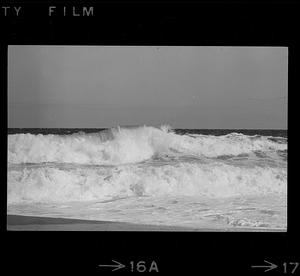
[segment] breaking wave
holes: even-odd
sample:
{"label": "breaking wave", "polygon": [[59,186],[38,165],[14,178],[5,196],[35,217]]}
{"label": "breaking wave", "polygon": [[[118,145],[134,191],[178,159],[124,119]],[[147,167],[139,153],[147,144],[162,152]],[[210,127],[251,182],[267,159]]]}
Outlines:
{"label": "breaking wave", "polygon": [[162,126],[159,128],[143,126],[145,127],[125,128],[114,128],[90,134],[82,132],[70,135],[66,135],[18,134],[8,135],[8,162],[11,164],[34,163],[52,162],[61,163],[86,164],[95,165],[116,165],[132,163],[136,163],[150,159],[154,157],[167,155],[171,156],[190,155],[200,157],[206,157],[210,158],[227,155],[236,156],[243,154],[248,154],[258,152],[262,153],[275,152],[282,152],[287,150],[287,143],[286,138],[279,137],[251,136],[236,133],[220,136],[193,134],[189,134],[179,135],[172,131],[170,127],[166,126]]}
{"label": "breaking wave", "polygon": [[260,196],[270,194],[286,195],[287,183],[287,168],[253,167],[240,167],[216,162],[209,164],[178,163],[160,166],[138,165],[113,166],[109,167],[105,166],[71,166],[67,169],[54,166],[29,167],[16,169],[11,169],[8,174],[8,204],[47,202],[59,202],[82,201],[115,199],[134,196],[162,196],[166,195],[197,196],[203,196],[215,198],[221,198],[235,196],[256,195]]}

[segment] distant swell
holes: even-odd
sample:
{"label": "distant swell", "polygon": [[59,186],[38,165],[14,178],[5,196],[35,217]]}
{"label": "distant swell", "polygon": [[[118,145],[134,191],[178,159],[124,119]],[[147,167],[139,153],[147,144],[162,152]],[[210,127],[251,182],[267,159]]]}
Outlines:
{"label": "distant swell", "polygon": [[248,154],[258,152],[268,153],[269,152],[281,152],[287,150],[286,138],[279,138],[260,136],[249,136],[236,133],[220,136],[194,134],[189,136],[188,134],[182,135],[176,134],[167,127],[156,128],[152,127],[137,127],[135,128],[117,128],[90,134],[80,133],[69,135],[16,134],[8,135],[8,160],[9,164],[38,163],[47,162],[100,165],[116,165],[141,162],[150,159],[155,156],[174,155],[193,155],[199,157],[215,157],[229,155],[237,156],[243,154]]}

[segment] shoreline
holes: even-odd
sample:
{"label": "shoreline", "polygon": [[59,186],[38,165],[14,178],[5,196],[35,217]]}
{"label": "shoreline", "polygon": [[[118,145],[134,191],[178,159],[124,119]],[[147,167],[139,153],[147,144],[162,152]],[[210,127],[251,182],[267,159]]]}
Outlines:
{"label": "shoreline", "polygon": [[140,224],[130,223],[126,222],[108,221],[85,220],[81,219],[58,218],[52,217],[24,216],[22,215],[7,215],[7,231],[137,231],[176,232],[287,232],[287,229],[246,228],[228,228],[224,229],[212,228],[198,228],[179,226],[156,225]]}

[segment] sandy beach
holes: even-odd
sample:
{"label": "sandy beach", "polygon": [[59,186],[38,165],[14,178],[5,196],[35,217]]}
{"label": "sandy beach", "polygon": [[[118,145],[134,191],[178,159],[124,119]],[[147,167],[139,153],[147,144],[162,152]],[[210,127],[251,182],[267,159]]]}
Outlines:
{"label": "sandy beach", "polygon": [[282,232],[286,231],[283,229],[241,228],[215,229],[205,228],[191,228],[175,226],[150,225],[142,224],[137,224],[124,222],[102,221],[85,220],[61,218],[45,217],[29,216],[11,215],[7,215],[7,230],[10,231],[158,231],[195,232],[238,232],[242,231],[247,232]]}
{"label": "sandy beach", "polygon": [[141,224],[137,224],[122,222],[103,221],[87,220],[73,219],[61,218],[43,217],[29,216],[11,215],[7,215],[7,230],[20,231],[195,231],[194,229],[184,228],[185,227],[163,226],[149,225]]}

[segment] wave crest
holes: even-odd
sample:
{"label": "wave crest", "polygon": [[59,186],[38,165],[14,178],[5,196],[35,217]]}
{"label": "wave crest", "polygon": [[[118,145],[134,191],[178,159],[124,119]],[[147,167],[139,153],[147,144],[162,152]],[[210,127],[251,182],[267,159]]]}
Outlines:
{"label": "wave crest", "polygon": [[178,135],[168,126],[162,126],[159,128],[143,126],[145,127],[126,128],[121,127],[105,130],[97,133],[89,134],[81,132],[76,134],[68,135],[16,134],[8,135],[8,162],[12,164],[49,162],[103,165],[117,165],[131,163],[135,163],[147,160],[154,156],[173,155],[192,155],[200,157],[216,157],[226,155],[236,155],[253,153],[258,151],[263,152],[270,152],[283,151],[287,150],[287,145],[286,140],[275,141],[272,137],[254,136],[249,136],[236,133],[220,136],[193,134]]}

